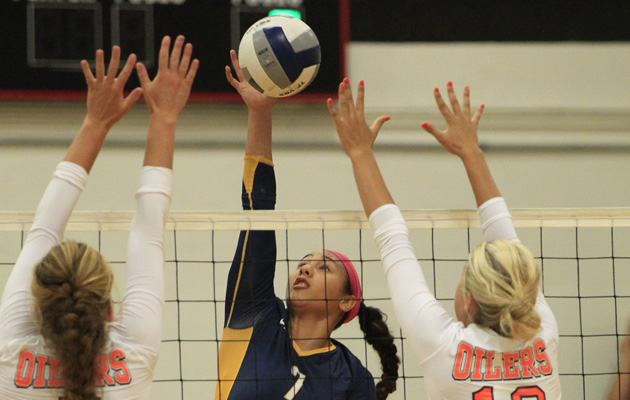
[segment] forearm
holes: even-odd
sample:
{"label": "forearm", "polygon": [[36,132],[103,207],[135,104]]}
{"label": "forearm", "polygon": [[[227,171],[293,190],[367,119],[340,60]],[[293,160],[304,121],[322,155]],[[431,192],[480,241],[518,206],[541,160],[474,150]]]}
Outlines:
{"label": "forearm", "polygon": [[109,129],[105,124],[93,121],[92,122],[87,116],[69,148],[63,160],[79,165],[89,173],[99,153]]}
{"label": "forearm", "polygon": [[388,190],[379,168],[376,160],[371,150],[351,157],[354,174],[355,179],[364,210],[367,216],[370,216],[375,209],[385,204],[391,204],[395,202]]}
{"label": "forearm", "polygon": [[491,198],[500,197],[501,195],[488,166],[483,152],[479,149],[475,149],[475,150],[461,156],[463,162],[476,200],[477,208]]}
{"label": "forearm", "polygon": [[154,113],[151,117],[148,131],[144,161],[143,166],[150,166],[161,167],[173,169],[173,157],[175,142],[175,135],[176,119],[172,118],[168,118],[158,113]]}
{"label": "forearm", "polygon": [[248,125],[245,155],[260,155],[272,161],[272,107],[267,108],[253,109],[250,108],[248,112]]}

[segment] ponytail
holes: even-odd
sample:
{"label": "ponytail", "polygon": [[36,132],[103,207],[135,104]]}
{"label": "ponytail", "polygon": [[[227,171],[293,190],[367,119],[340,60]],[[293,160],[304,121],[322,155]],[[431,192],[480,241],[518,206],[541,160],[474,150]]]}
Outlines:
{"label": "ponytail", "polygon": [[400,363],[400,359],[397,355],[397,348],[394,342],[394,338],[391,334],[387,325],[383,318],[384,314],[377,308],[367,306],[361,301],[358,315],[360,327],[364,334],[365,339],[377,352],[380,358],[382,371],[381,380],[376,386],[377,400],[383,400],[387,398],[389,394],[396,390],[396,381],[398,378],[398,368]]}
{"label": "ponytail", "polygon": [[110,304],[110,294],[113,281],[111,270],[98,251],[82,243],[67,241],[53,248],[35,268],[31,288],[39,313],[38,328],[46,343],[53,351],[60,364],[63,383],[64,398],[71,400],[96,400],[96,379],[99,371],[98,356],[103,352],[107,342],[106,322]]}

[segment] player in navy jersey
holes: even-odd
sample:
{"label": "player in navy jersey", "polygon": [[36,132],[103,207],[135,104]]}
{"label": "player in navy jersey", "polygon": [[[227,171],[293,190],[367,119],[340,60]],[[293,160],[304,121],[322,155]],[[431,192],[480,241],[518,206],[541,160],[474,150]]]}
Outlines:
{"label": "player in navy jersey", "polygon": [[464,265],[454,300],[456,320],[439,303],[428,286],[410,242],[404,219],[387,188],[373,154],[372,146],[386,116],[379,117],[371,127],[366,124],[363,109],[365,85],[360,81],[355,104],[347,78],[339,87],[339,114],[329,98],[328,103],[343,149],[351,160],[358,190],[366,213],[371,223],[397,316],[423,370],[429,399],[516,400],[559,400],[561,396],[558,362],[558,328],[555,318],[540,289],[541,272],[529,250],[520,244],[506,204],[497,187],[478,142],[477,125],[483,110],[481,105],[471,118],[469,88],[465,87],[462,107],[456,97],[451,82],[447,88],[451,109],[446,105],[437,88],[434,92],[436,102],[448,126],[443,132],[425,121],[422,126],[437,139],[442,146],[462,160],[475,196],[485,242],[473,249]]}
{"label": "player in navy jersey", "polygon": [[[290,274],[287,292],[287,307],[275,294],[273,285],[276,263],[275,231],[242,231],[228,278],[225,311],[225,323],[219,353],[219,379],[215,399],[384,399],[395,390],[399,361],[396,347],[380,310],[366,306],[361,300],[361,291],[357,274],[352,264],[343,254],[328,250],[320,250],[307,254]],[[242,192],[243,209],[248,210],[267,210],[275,208],[276,186],[271,151],[271,117],[275,99],[263,95],[251,87],[240,69],[235,51],[231,51],[231,59],[237,78],[233,77],[230,67],[226,67],[226,76],[231,85],[240,93],[248,108],[248,124]],[[373,376],[345,346],[330,337],[332,331],[357,316],[362,330],[381,358],[383,373],[376,387]]]}

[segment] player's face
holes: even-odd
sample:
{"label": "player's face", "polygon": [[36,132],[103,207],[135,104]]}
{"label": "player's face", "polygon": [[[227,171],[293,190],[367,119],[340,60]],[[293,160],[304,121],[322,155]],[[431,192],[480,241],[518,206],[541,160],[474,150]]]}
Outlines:
{"label": "player's face", "polygon": [[[348,278],[344,267],[335,262],[335,257],[331,253],[319,251],[307,255],[298,263],[297,268],[290,273],[288,285],[288,290],[293,309],[297,311],[303,307],[309,308],[309,312],[318,311],[325,317],[332,312],[342,314],[338,309],[338,305],[346,294],[344,289]],[[327,303],[329,307],[326,309]]]}

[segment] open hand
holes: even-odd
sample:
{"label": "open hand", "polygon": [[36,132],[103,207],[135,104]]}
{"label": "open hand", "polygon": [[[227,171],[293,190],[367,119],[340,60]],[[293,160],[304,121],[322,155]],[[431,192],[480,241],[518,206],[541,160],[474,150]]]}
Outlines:
{"label": "open hand", "polygon": [[[179,35],[176,40],[169,58],[169,50],[172,39],[168,36],[164,36],[159,53],[158,71],[154,79],[150,80],[146,68],[142,63],[138,63],[136,67],[146,102],[152,114],[159,113],[162,117],[172,120],[176,120],[187,102],[195,76],[199,66],[199,62],[196,58],[191,62],[193,46],[189,43],[184,46],[185,36]],[[182,56],[182,46],[184,48]]]}
{"label": "open hand", "polygon": [[243,73],[236,53],[234,50],[230,50],[230,56],[233,68],[237,78],[234,77],[229,66],[225,66],[225,71],[226,77],[231,86],[234,87],[241,96],[246,105],[253,111],[272,109],[277,100],[276,98],[265,95],[254,88],[248,81]]}
{"label": "open hand", "polygon": [[446,130],[442,131],[438,129],[432,124],[427,122],[423,122],[422,127],[428,132],[434,136],[445,149],[461,158],[465,157],[468,153],[479,149],[477,131],[477,127],[485,105],[480,106],[471,119],[470,98],[470,91],[468,86],[464,87],[463,108],[460,107],[458,100],[454,92],[453,86],[450,81],[447,86],[447,90],[452,110],[446,105],[438,89],[433,90],[437,105],[447,124]]}
{"label": "open hand", "polygon": [[329,112],[334,121],[343,150],[351,159],[366,152],[370,152],[380,129],[384,122],[390,119],[388,116],[380,116],[368,127],[364,113],[364,96],[365,88],[363,80],[358,86],[356,105],[353,100],[352,93],[347,77],[339,86],[339,105],[341,112],[341,116],[334,107],[332,99],[328,99],[327,104]]}
{"label": "open hand", "polygon": [[86,121],[94,125],[104,128],[96,131],[106,132],[131,109],[142,93],[142,88],[135,88],[125,99],[123,91],[137,57],[131,54],[121,72],[117,75],[120,58],[120,47],[114,45],[108,69],[105,74],[104,53],[100,48],[96,53],[96,76],[94,76],[86,60],[82,60],[81,64],[88,88]]}

